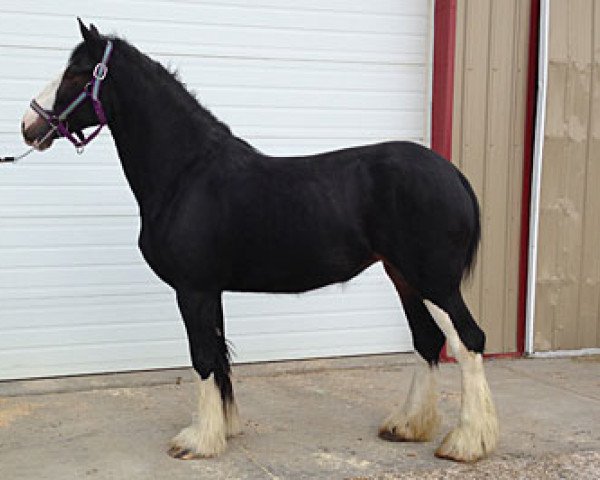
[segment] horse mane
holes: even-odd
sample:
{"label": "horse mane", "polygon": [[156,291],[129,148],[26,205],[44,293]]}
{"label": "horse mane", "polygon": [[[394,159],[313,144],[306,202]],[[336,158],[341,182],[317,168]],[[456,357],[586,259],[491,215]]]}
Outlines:
{"label": "horse mane", "polygon": [[[253,145],[233,134],[229,126],[220,120],[206,107],[202,105],[196,92],[190,90],[186,84],[182,81],[180,73],[176,67],[170,64],[166,67],[141,51],[122,37],[114,35],[102,35],[106,39],[112,41],[116,48],[132,62],[136,61],[154,75],[161,85],[169,89],[180,102],[181,107],[186,109],[187,113],[197,119],[212,131],[214,135],[222,138],[229,137],[238,143],[255,152],[260,153]],[[69,63],[85,49],[83,41],[71,53]]]}
{"label": "horse mane", "polygon": [[194,114],[198,115],[207,123],[211,124],[212,127],[230,135],[232,134],[230,127],[220,120],[207,108],[201,104],[197,96],[196,92],[192,92],[182,80],[179,71],[172,65],[166,67],[142,52],[123,38],[115,36],[108,37],[113,41],[118,48],[130,55],[139,59],[162,81],[163,85],[175,91],[185,102],[192,110]]}

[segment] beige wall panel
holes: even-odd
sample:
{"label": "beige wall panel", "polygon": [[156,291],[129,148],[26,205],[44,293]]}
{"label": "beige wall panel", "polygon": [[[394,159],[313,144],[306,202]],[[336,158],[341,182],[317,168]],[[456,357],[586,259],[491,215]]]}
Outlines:
{"label": "beige wall panel", "polygon": [[457,44],[455,68],[455,97],[453,131],[453,159],[469,179],[480,201],[482,212],[482,245],[473,279],[463,287],[466,300],[488,337],[487,352],[516,351],[516,337],[523,150],[523,136],[526,92],[529,19],[529,3],[516,0],[459,0],[457,7]]}
{"label": "beige wall panel", "polygon": [[600,239],[600,176],[600,73],[598,66],[600,55],[600,7],[595,1],[592,5],[592,44],[589,101],[588,105],[590,109],[587,136],[587,148],[583,229],[583,237],[581,257],[581,268],[578,323],[577,328],[577,345],[581,348],[588,348],[600,345],[598,324],[600,319],[598,309],[600,294],[600,257],[598,250]]}
{"label": "beige wall panel", "polygon": [[452,152],[452,162],[456,164],[459,168],[462,168],[462,135],[463,131],[461,121],[462,121],[463,99],[464,67],[463,69],[464,59],[465,13],[466,1],[457,1],[456,12],[456,40],[454,85],[453,104]]}
{"label": "beige wall panel", "polygon": [[504,348],[508,351],[517,351],[517,329],[519,305],[519,261],[521,238],[521,211],[523,204],[523,168],[525,149],[525,123],[527,91],[527,83],[529,72],[529,47],[530,3],[516,0],[517,8],[515,22],[515,31],[513,84],[513,105],[511,149],[509,170],[508,217],[508,226],[507,230],[509,255],[506,267],[506,313],[504,325]]}
{"label": "beige wall panel", "polygon": [[541,193],[539,245],[534,346],[537,351],[568,349],[598,346],[598,301],[600,293],[600,262],[597,248],[600,243],[600,191],[598,187],[600,180],[598,132],[598,100],[593,98],[598,95],[598,76],[593,69],[593,49],[598,50],[595,25],[599,23],[596,1],[590,0],[552,0],[550,11],[550,29],[547,110]]}
{"label": "beige wall panel", "polygon": [[542,173],[542,185],[540,197],[540,212],[536,301],[535,309],[536,315],[534,337],[534,349],[543,351],[552,349],[554,342],[554,326],[557,307],[564,275],[556,269],[555,260],[558,256],[559,248],[559,221],[564,209],[562,204],[557,200],[561,198],[563,165],[555,160],[564,158],[566,145],[565,136],[565,101],[567,77],[567,60],[568,30],[565,23],[558,21],[559,18],[566,18],[568,5],[562,2],[552,5],[549,49],[558,59],[548,64],[548,77],[553,80],[548,83],[546,129],[544,143],[544,165]]}
{"label": "beige wall panel", "polygon": [[[462,125],[465,95],[463,94],[465,79],[465,67],[466,45],[465,41],[466,33],[466,26],[467,8],[468,0],[457,1],[456,26],[456,42],[454,87],[452,145],[452,161],[464,172],[466,171],[463,152],[463,146],[465,142],[464,129]],[[481,266],[479,261],[477,261],[473,274],[467,281],[463,283],[462,291],[466,302],[475,318],[479,321],[480,315],[480,308]],[[477,189],[474,185],[478,199],[479,197],[481,188]],[[471,172],[468,176],[472,177],[474,176]]]}
{"label": "beige wall panel", "polygon": [[[466,16],[468,0],[457,2],[456,27],[456,41],[454,91],[453,114],[453,129],[452,160],[462,171],[466,173],[463,151],[463,146],[465,142],[464,129],[462,125],[465,95],[463,95],[465,80],[465,67],[466,45],[465,41],[466,33]],[[481,266],[479,261],[477,261],[473,274],[463,285],[462,291],[466,302],[475,318],[479,321],[480,315],[480,308]],[[481,188],[477,189],[474,185],[478,199],[480,194]],[[470,177],[476,176],[471,172],[466,174]]]}
{"label": "beige wall panel", "polygon": [[486,162],[482,208],[482,249],[481,253],[482,271],[482,300],[481,317],[488,336],[488,350],[493,351],[503,351],[503,325],[506,314],[504,294],[507,258],[507,211],[508,175],[512,108],[512,104],[506,96],[512,86],[514,28],[506,28],[506,23],[513,24],[516,8],[514,0],[492,1],[491,8],[492,19],[510,19],[506,22],[492,21],[490,25],[487,106]]}
{"label": "beige wall panel", "polygon": [[505,309],[503,339],[504,351],[517,351],[517,336],[519,285],[519,262],[521,234],[521,220],[523,175],[524,141],[526,107],[529,51],[528,52],[530,24],[530,4],[519,0],[515,0],[516,5],[514,22],[515,28],[513,50],[512,95],[511,136],[509,146],[509,165],[508,177],[509,181],[507,197],[507,256],[505,282]]}
{"label": "beige wall panel", "polygon": [[[579,309],[579,313],[577,329],[577,348],[588,348],[600,346],[598,324],[600,319],[598,308],[600,296],[600,150],[600,71],[598,63],[600,56],[600,35],[595,35],[595,57],[592,69],[592,81],[590,95],[590,117],[588,135],[588,153],[586,161],[585,208],[583,222],[583,242],[582,246]],[[600,24],[600,8],[596,5],[594,16],[594,33],[599,32]]]}
{"label": "beige wall panel", "polygon": [[569,23],[568,43],[571,66],[567,72],[565,120],[567,125],[568,142],[566,152],[564,178],[565,182],[564,199],[571,208],[572,215],[563,216],[563,234],[561,238],[558,262],[564,266],[566,280],[558,306],[554,324],[556,349],[573,349],[578,347],[577,319],[580,288],[581,260],[583,232],[585,177],[587,158],[587,136],[589,121],[589,113],[591,70],[592,0],[571,0],[568,4],[570,9],[568,17]]}
{"label": "beige wall panel", "polygon": [[[469,0],[464,0],[464,16],[464,35],[462,39],[461,51],[457,50],[456,55],[462,54],[463,60],[462,103],[460,122],[461,140],[461,152],[459,166],[469,180],[480,202],[484,196],[485,176],[485,159],[487,97],[488,48],[489,36],[489,22],[491,6],[489,1]],[[475,267],[473,277],[465,289],[467,302],[475,318],[485,329],[486,325],[481,313],[481,277],[482,263],[480,257]]]}
{"label": "beige wall panel", "polygon": [[593,6],[594,12],[593,48],[592,77],[590,110],[590,127],[588,135],[588,144],[586,206],[586,217],[584,235],[584,250],[582,262],[582,293],[580,301],[580,313],[581,323],[579,331],[581,346],[585,348],[600,346],[600,254],[599,250],[600,240],[600,5],[596,1]]}

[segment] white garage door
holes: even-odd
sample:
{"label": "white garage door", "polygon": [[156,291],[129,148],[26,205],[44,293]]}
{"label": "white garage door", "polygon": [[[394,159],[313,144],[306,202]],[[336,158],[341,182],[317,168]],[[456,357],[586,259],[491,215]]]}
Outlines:
{"label": "white garage door", "polygon": [[[0,155],[23,150],[18,125],[29,98],[62,68],[72,47],[80,40],[74,14],[96,23],[101,31],[121,34],[158,60],[178,68],[184,81],[215,114],[232,126],[234,132],[270,154],[301,154],[390,139],[410,139],[426,143],[429,39],[429,0],[234,0],[201,2],[144,0],[84,2],[77,1],[45,2],[21,0],[0,2]],[[17,165],[0,165],[0,378],[18,378],[189,365],[186,339],[171,290],[156,280],[136,249],[138,223],[136,205],[124,179],[110,136],[106,132],[79,157],[63,140],[45,154],[35,153]],[[226,327],[238,362],[412,350],[411,340],[396,294],[377,265],[348,284],[296,296],[225,294]]]}

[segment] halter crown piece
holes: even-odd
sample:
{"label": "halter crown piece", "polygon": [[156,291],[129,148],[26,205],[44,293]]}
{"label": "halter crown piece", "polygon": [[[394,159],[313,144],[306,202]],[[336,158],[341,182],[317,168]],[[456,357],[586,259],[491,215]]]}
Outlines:
{"label": "halter crown piece", "polygon": [[[108,39],[101,62],[97,64],[94,68],[91,81],[86,85],[81,93],[61,112],[57,114],[52,111],[45,109],[37,103],[35,99],[31,101],[30,106],[37,113],[51,126],[53,130],[58,130],[59,134],[69,140],[76,148],[79,152],[98,135],[107,122],[106,116],[99,97],[100,87],[108,72],[108,64],[113,48],[113,43]],[[75,133],[80,139],[75,138],[68,128],[68,116],[84,102],[89,97],[99,122],[98,126],[87,138],[80,132]]]}

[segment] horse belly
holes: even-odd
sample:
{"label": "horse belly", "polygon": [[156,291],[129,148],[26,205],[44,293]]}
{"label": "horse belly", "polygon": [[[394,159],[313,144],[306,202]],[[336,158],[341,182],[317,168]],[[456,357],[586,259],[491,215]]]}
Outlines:
{"label": "horse belly", "polygon": [[301,292],[349,280],[375,261],[375,257],[367,246],[358,241],[348,242],[316,241],[309,244],[290,243],[270,248],[255,249],[236,259],[229,289],[233,290],[263,292]]}

